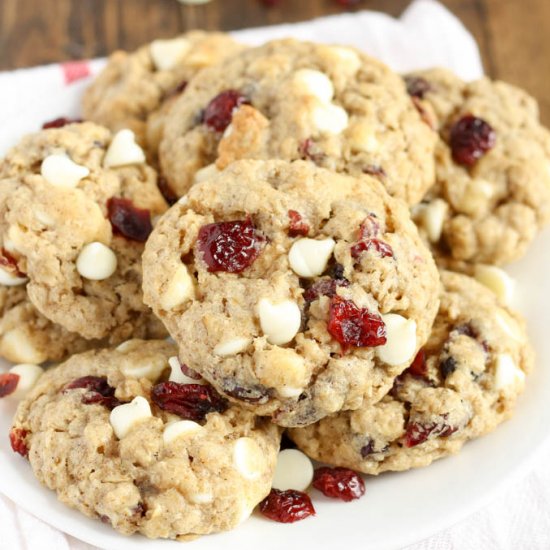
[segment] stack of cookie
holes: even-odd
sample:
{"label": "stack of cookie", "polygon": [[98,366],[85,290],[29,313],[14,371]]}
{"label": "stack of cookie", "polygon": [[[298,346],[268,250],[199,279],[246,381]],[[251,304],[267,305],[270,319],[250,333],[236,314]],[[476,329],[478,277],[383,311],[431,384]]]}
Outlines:
{"label": "stack of cookie", "polygon": [[[514,282],[497,266],[520,257],[550,216],[550,134],[540,125],[536,103],[522,90],[486,79],[468,84],[440,68],[402,77],[375,60],[351,48],[284,40],[247,50],[226,35],[195,32],[170,40],[158,40],[130,54],[117,51],[83,97],[83,121],[57,119],[16,145],[0,163],[0,312],[0,355],[18,364],[0,376],[0,395],[22,398],[10,434],[13,450],[27,458],[37,478],[67,504],[126,533],[180,539],[234,528],[259,505],[265,516],[287,523],[313,515],[314,506],[306,492],[311,484],[327,495],[349,501],[365,492],[361,473],[374,474],[428,465],[432,460],[457,452],[467,440],[486,434],[511,415],[533,361],[522,318],[507,307]],[[331,465],[314,470],[310,458]],[[62,362],[43,373],[40,363]]]}

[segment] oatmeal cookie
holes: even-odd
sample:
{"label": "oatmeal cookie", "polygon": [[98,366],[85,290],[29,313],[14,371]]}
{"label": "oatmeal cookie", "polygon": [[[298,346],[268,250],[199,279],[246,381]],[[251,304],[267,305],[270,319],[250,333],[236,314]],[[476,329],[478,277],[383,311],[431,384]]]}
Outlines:
{"label": "oatmeal cookie", "polygon": [[[88,516],[99,519],[127,535],[138,532],[152,538],[183,539],[233,528],[249,516],[254,508],[269,492],[279,445],[279,429],[267,420],[262,420],[236,406],[230,406],[207,385],[165,382],[170,357],[177,351],[173,345],[164,341],[131,340],[116,348],[75,355],[66,362],[46,372],[18,407],[10,437],[14,450],[27,457],[34,474],[42,484],[56,492],[60,501]],[[205,403],[200,397],[205,395],[210,399]],[[168,389],[171,399],[165,399]]]}
{"label": "oatmeal cookie", "polygon": [[436,135],[417,113],[400,78],[383,64],[351,48],[282,40],[240,53],[219,66],[205,70],[190,83],[187,93],[176,100],[165,128],[159,152],[162,169],[170,184],[179,196],[185,194],[194,181],[204,176],[202,169],[222,169],[236,159],[306,159],[324,168],[356,175],[364,173],[371,174],[382,182],[390,194],[413,204],[418,203],[433,182],[433,153]]}
{"label": "oatmeal cookie", "polygon": [[391,391],[379,402],[351,412],[340,413],[306,428],[290,430],[290,436],[304,452],[314,459],[375,475],[388,470],[398,471],[427,465],[439,458],[458,452],[467,441],[486,434],[512,415],[515,403],[524,386],[525,376],[532,368],[533,356],[525,331],[525,323],[519,315],[502,306],[492,292],[467,276],[449,272],[442,272],[441,306],[430,338],[407,371],[397,378]]}
{"label": "oatmeal cookie", "polygon": [[[230,36],[222,33],[211,33],[200,31],[191,31],[171,40],[156,40],[131,53],[117,51],[110,56],[106,66],[86,91],[83,98],[83,115],[85,119],[104,125],[113,131],[128,128],[134,131],[140,144],[154,152],[157,147],[166,110],[164,106],[165,102],[171,103],[173,98],[183,91],[187,83],[202,69],[218,63],[228,56],[243,49]],[[162,107],[164,111],[162,116],[157,115],[157,111]],[[152,117],[149,128],[149,117]]]}
{"label": "oatmeal cookie", "polygon": [[409,91],[420,108],[436,116],[432,118],[441,136],[436,149],[436,184],[428,193],[423,203],[414,210],[415,218],[426,238],[432,243],[434,252],[440,264],[455,268],[465,263],[505,264],[521,257],[537,233],[550,219],[550,133],[540,124],[537,102],[525,92],[508,84],[486,78],[467,83],[445,70],[435,69],[407,76]]}
{"label": "oatmeal cookie", "polygon": [[29,300],[24,286],[7,287],[1,285],[0,290],[0,356],[14,363],[39,364],[48,361],[59,361],[72,354],[81,352],[101,344],[98,340],[87,340],[75,333],[70,332],[41,315]]}
{"label": "oatmeal cookie", "polygon": [[114,343],[136,336],[163,337],[164,330],[141,299],[141,257],[144,242],[151,229],[151,219],[165,211],[167,206],[156,185],[156,172],[144,164],[143,151],[134,143],[130,131],[124,130],[114,136],[106,129],[90,122],[43,131],[26,137],[0,163],[0,238],[2,250],[0,257],[0,284],[7,286],[25,286],[28,298],[42,315],[69,331],[88,339],[107,339]]}
{"label": "oatmeal cookie", "polygon": [[411,222],[405,202],[391,198],[377,180],[369,176],[353,177],[324,170],[306,161],[242,161],[238,161],[217,175],[192,187],[188,194],[161,219],[151,235],[144,253],[144,297],[179,345],[179,359],[211,382],[221,393],[284,426],[306,425],[338,410],[358,408],[363,402],[375,402],[387,392],[396,376],[408,366],[428,336],[438,307],[438,274],[431,256]]}

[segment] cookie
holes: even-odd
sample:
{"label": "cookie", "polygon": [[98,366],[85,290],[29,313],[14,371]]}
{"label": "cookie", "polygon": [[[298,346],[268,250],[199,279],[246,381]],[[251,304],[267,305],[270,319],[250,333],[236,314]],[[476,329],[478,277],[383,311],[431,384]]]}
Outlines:
{"label": "cookie", "polygon": [[525,92],[508,84],[486,78],[467,83],[445,70],[435,69],[408,76],[408,88],[419,107],[426,114],[435,114],[434,122],[441,136],[436,151],[436,184],[415,212],[415,217],[425,236],[432,243],[434,252],[440,264],[455,268],[465,263],[505,264],[521,257],[538,232],[550,219],[550,134],[540,123],[537,102]]}
{"label": "cookie", "polygon": [[[209,386],[164,382],[169,358],[177,351],[169,342],[132,340],[115,349],[88,352],[74,356],[64,363],[46,372],[18,407],[10,437],[14,449],[27,458],[35,475],[42,484],[56,492],[60,501],[90,517],[97,518],[127,535],[138,532],[148,537],[177,539],[231,529],[249,516],[255,505],[269,493],[279,445],[279,430],[268,421],[258,419],[248,412],[226,403]],[[198,408],[190,407],[193,395],[208,395],[209,403],[200,402]],[[187,394],[176,415],[170,405],[178,404],[174,392]],[[167,387],[175,400],[168,402],[162,399]]]}
{"label": "cookie", "polygon": [[204,176],[202,169],[222,169],[236,159],[306,159],[324,168],[356,175],[364,173],[371,174],[382,182],[390,194],[413,204],[418,203],[433,182],[433,153],[436,135],[420,118],[407,94],[402,81],[386,66],[354,49],[288,40],[272,42],[258,48],[247,50],[227,60],[222,65],[205,70],[189,84],[188,92],[175,101],[166,124],[159,152],[162,169],[174,191],[180,196],[186,193],[194,181]]}
{"label": "cookie", "polygon": [[423,244],[403,202],[390,197],[379,182],[370,176],[352,177],[323,170],[306,161],[243,161],[237,161],[221,173],[192,187],[188,194],[169,210],[154,229],[143,255],[144,297],[179,345],[180,361],[201,374],[223,394],[261,415],[270,415],[277,424],[288,426],[306,425],[338,410],[358,408],[363,402],[377,402],[390,388],[394,378],[410,364],[417,350],[427,338],[438,307],[438,274],[429,252]]}
{"label": "cookie", "polygon": [[162,337],[165,332],[142,301],[141,290],[141,258],[143,243],[151,229],[151,219],[165,211],[167,206],[156,185],[156,172],[144,164],[143,151],[134,143],[130,130],[121,131],[113,137],[108,130],[92,123],[83,123],[44,131],[25,137],[0,163],[0,236],[2,251],[0,258],[0,283],[5,286],[25,286],[28,298],[42,315],[69,331],[88,339],[108,339],[112,344],[135,336]]}
{"label": "cookie", "polygon": [[58,361],[71,354],[81,352],[99,345],[98,341],[84,339],[77,334],[69,332],[59,325],[53,323],[39,313],[29,300],[24,286],[16,287],[0,287],[0,356],[14,363],[39,364],[48,361]]}
{"label": "cookie", "polygon": [[532,368],[533,356],[525,331],[525,323],[519,315],[502,306],[492,292],[467,276],[443,271],[441,305],[430,338],[409,369],[397,379],[392,389],[379,403],[332,416],[306,428],[290,430],[289,435],[305,453],[315,459],[375,475],[388,470],[398,471],[428,465],[436,459],[458,452],[467,441],[486,434],[512,415],[516,399],[523,389],[525,376]]}
{"label": "cookie", "polygon": [[[227,56],[239,51],[243,48],[226,34],[191,31],[173,39],[167,40],[156,40],[131,53],[117,51],[110,56],[106,66],[86,91],[83,97],[82,105],[84,118],[107,127],[113,131],[128,128],[134,131],[140,144],[156,151],[163,121],[156,114],[165,101],[169,102],[182,91],[195,74],[204,68],[220,62]],[[148,120],[150,116],[154,117],[148,130]]]}

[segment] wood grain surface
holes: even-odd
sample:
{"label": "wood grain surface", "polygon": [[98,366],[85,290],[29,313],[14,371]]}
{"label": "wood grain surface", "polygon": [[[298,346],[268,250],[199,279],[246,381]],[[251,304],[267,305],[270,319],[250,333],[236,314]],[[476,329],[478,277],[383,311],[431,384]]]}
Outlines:
{"label": "wood grain surface", "polygon": [[[214,0],[202,6],[185,6],[174,0],[0,0],[0,70],[11,69],[58,61],[103,56],[117,48],[132,49],[145,42],[158,37],[170,36],[191,28],[230,30],[254,26],[305,20],[324,15],[341,12],[343,8],[334,0],[281,0],[276,7],[267,7],[259,0]],[[476,38],[480,47],[487,73],[525,88],[539,100],[544,121],[550,125],[550,0],[440,0],[459,17]],[[398,16],[408,4],[410,0],[360,0],[354,9],[374,9]]]}

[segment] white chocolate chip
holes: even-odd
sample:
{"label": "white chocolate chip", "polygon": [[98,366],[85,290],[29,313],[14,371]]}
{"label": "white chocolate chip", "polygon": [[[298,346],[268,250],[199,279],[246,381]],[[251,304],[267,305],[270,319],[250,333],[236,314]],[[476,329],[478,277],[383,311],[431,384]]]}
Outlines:
{"label": "white chocolate chip", "polygon": [[215,346],[213,351],[214,355],[222,356],[226,356],[235,355],[244,351],[250,344],[252,340],[249,338],[240,337],[225,341],[220,343]]}
{"label": "white chocolate chip", "polygon": [[201,504],[208,504],[212,503],[214,499],[214,495],[209,492],[203,492],[199,493],[193,493],[188,496],[189,500],[194,504],[200,505]]}
{"label": "white chocolate chip", "polygon": [[117,258],[114,252],[108,247],[102,243],[98,242],[93,242],[84,246],[80,252],[76,262],[76,267],[79,274],[83,277],[90,280],[104,280],[110,277],[116,271],[117,265]]}
{"label": "white chocolate chip", "polygon": [[503,270],[495,266],[479,264],[475,269],[475,279],[493,292],[502,303],[506,305],[510,303],[514,293],[515,281]]}
{"label": "white chocolate chip", "polygon": [[348,74],[352,74],[356,73],[359,69],[361,65],[361,60],[358,54],[352,49],[347,47],[335,46],[330,46],[330,53],[334,55],[338,60],[339,64],[337,68]]}
{"label": "white chocolate chip", "polygon": [[142,149],[135,141],[135,135],[132,130],[124,129],[117,132],[114,136],[105,155],[103,163],[105,168],[111,168],[135,164],[141,164],[145,162],[145,155]]}
{"label": "white chocolate chip", "polygon": [[46,157],[43,161],[41,167],[41,174],[48,183],[52,185],[70,188],[76,187],[81,180],[90,174],[90,170],[86,167],[73,162],[66,154],[53,154]]}
{"label": "white chocolate chip", "polygon": [[195,290],[193,280],[184,264],[180,264],[175,271],[161,296],[160,303],[162,309],[169,310],[181,305],[190,300],[194,299],[195,295]]}
{"label": "white chocolate chip", "polygon": [[517,367],[512,357],[508,354],[499,354],[496,359],[495,372],[495,389],[500,390],[514,384],[522,385],[525,380],[525,373]]}
{"label": "white chocolate chip", "polygon": [[198,170],[194,175],[194,183],[199,183],[206,180],[210,179],[220,173],[215,164],[210,164]]}
{"label": "white chocolate chip", "polygon": [[129,432],[134,425],[151,417],[152,417],[150,406],[147,400],[140,396],[136,396],[131,402],[115,407],[110,414],[110,423],[118,439],[124,438]]}
{"label": "white chocolate chip", "polygon": [[305,94],[314,96],[324,103],[330,103],[334,95],[334,87],[331,81],[327,75],[317,70],[305,68],[307,69],[301,69],[295,72],[292,80],[294,85]]}
{"label": "white chocolate chip", "polygon": [[28,334],[24,329],[17,327],[5,333],[1,340],[1,346],[3,355],[7,356],[12,360],[28,363],[36,364],[45,361],[47,358],[44,353],[37,349],[29,338]]}
{"label": "white chocolate chip", "polygon": [[126,377],[138,379],[145,378],[153,382],[157,381],[166,367],[166,361],[160,357],[154,359],[150,357],[149,362],[139,361],[141,362],[121,362],[120,367],[119,367],[121,371]]}
{"label": "white chocolate chip", "polygon": [[35,385],[44,372],[44,371],[41,367],[34,364],[19,364],[11,368],[8,372],[19,376],[19,378],[15,391],[9,396],[16,399],[22,399]]}
{"label": "white chocolate chip", "polygon": [[240,474],[244,478],[251,481],[257,480],[261,475],[265,466],[265,460],[261,449],[254,439],[247,437],[241,437],[235,442],[233,450],[233,464],[235,468]]}
{"label": "white chocolate chip", "polygon": [[405,318],[400,315],[390,313],[382,316],[386,329],[386,342],[383,346],[376,347],[376,354],[380,360],[390,365],[400,365],[412,359],[416,351],[416,344],[417,340],[416,333],[416,322]]}
{"label": "white chocolate chip", "polygon": [[288,398],[295,398],[302,394],[310,379],[311,372],[303,356],[297,353],[292,349],[282,348],[277,346],[270,349],[259,351],[254,355],[254,368],[259,381],[264,385],[275,388],[281,397]]}
{"label": "white chocolate chip", "polygon": [[188,376],[183,372],[181,367],[181,363],[178,358],[178,357],[174,356],[169,358],[168,362],[171,370],[169,381],[178,383],[183,384],[205,384],[205,382],[202,378],[198,379],[195,379]]}
{"label": "white chocolate chip", "polygon": [[204,428],[197,423],[189,420],[182,420],[180,421],[173,422],[165,426],[163,433],[163,441],[166,446],[178,438],[196,434]]}
{"label": "white chocolate chip", "polygon": [[305,454],[296,449],[287,449],[279,452],[276,467],[272,484],[273,488],[283,491],[290,490],[306,491],[312,482],[314,471],[312,462]]}
{"label": "white chocolate chip", "polygon": [[191,45],[187,39],[181,37],[168,40],[154,40],[150,45],[150,55],[157,70],[170,70],[176,67],[179,62],[183,59],[190,49]]}
{"label": "white chocolate chip", "polygon": [[380,148],[380,144],[376,136],[375,128],[372,123],[368,123],[367,121],[359,119],[350,126],[347,132],[347,136],[351,146],[354,150],[362,152],[373,153],[377,152]]}
{"label": "white chocolate chip", "polygon": [[421,214],[421,223],[425,230],[429,241],[435,243],[440,240],[444,224],[445,218],[446,218],[449,206],[443,199],[434,199],[433,201],[426,205]]}
{"label": "white chocolate chip", "polygon": [[500,328],[509,336],[519,342],[524,342],[524,336],[517,321],[510,316],[505,310],[499,308],[495,312],[495,319]]}
{"label": "white chocolate chip", "polygon": [[289,262],[290,266],[295,273],[301,277],[310,278],[321,275],[325,270],[328,262],[334,250],[335,245],[335,241],[330,238],[322,240],[316,240],[308,238],[301,238],[294,242],[288,254]]}
{"label": "white chocolate chip", "polygon": [[47,227],[51,227],[55,225],[55,220],[48,214],[42,210],[38,209],[36,209],[33,213],[37,221],[43,225]]}
{"label": "white chocolate chip", "polygon": [[255,504],[251,505],[247,502],[244,502],[242,505],[240,514],[239,518],[237,522],[237,526],[243,523],[248,519],[250,518],[254,510],[255,506]]}
{"label": "white chocolate chip", "polygon": [[320,133],[331,134],[339,134],[347,128],[349,120],[348,114],[342,107],[332,104],[319,103],[318,105],[314,106],[311,112],[311,119],[314,126]]}
{"label": "white chocolate chip", "polygon": [[0,267],[0,285],[9,286],[18,286],[26,283],[29,280],[25,277],[20,277]]}
{"label": "white chocolate chip", "polygon": [[291,341],[299,331],[301,324],[301,312],[299,307],[296,302],[289,300],[274,304],[269,300],[264,298],[259,301],[258,306],[258,313],[262,330],[271,344],[281,345]]}
{"label": "white chocolate chip", "polygon": [[137,339],[132,339],[125,341],[118,345],[115,349],[118,352],[122,353],[126,353],[133,350],[138,348],[141,344],[141,340]]}

